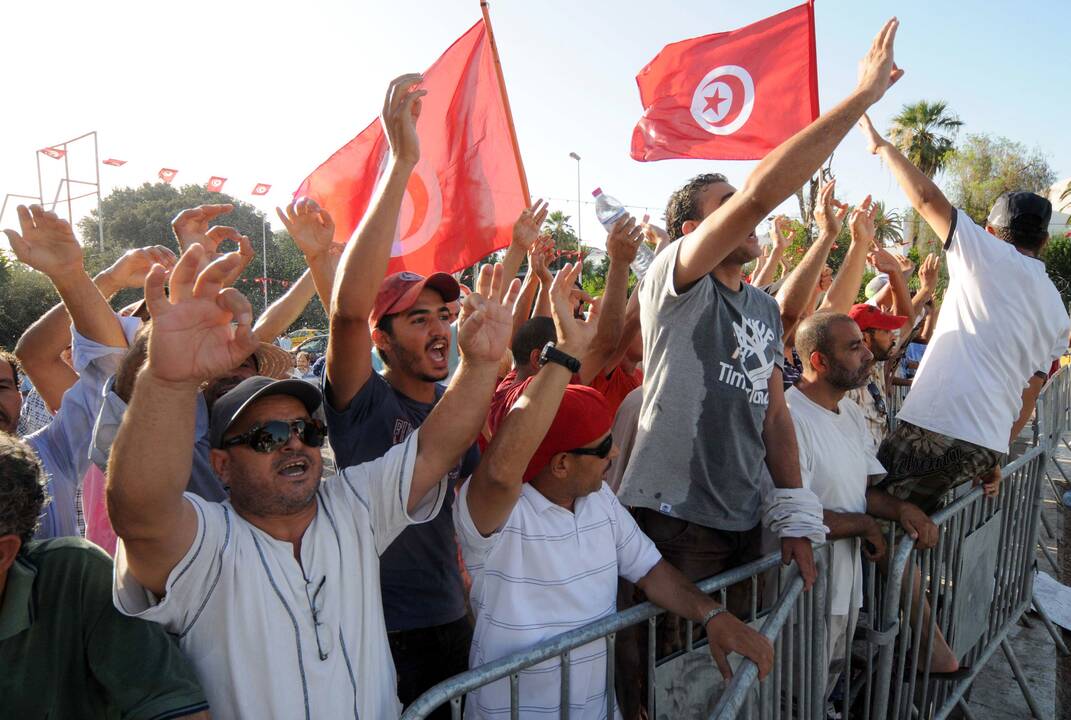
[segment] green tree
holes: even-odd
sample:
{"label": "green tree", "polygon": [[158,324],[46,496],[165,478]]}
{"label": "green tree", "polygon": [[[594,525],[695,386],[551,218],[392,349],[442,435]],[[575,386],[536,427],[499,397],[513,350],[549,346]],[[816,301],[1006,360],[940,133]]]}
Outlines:
{"label": "green tree", "polygon": [[[954,140],[963,124],[957,116],[949,111],[945,102],[921,100],[912,104],[905,104],[898,115],[894,117],[888,132],[892,143],[915,165],[928,177],[932,179],[943,170],[954,148]],[[908,213],[908,222],[912,244],[917,243],[920,237],[921,219],[912,208]]]}
{"label": "green tree", "polygon": [[1054,284],[1061,293],[1063,300],[1065,304],[1071,303],[1071,237],[1071,233],[1060,233],[1051,237],[1044,250],[1043,255],[1047,271]]}
{"label": "green tree", "polygon": [[1027,191],[1045,194],[1056,180],[1056,175],[1039,149],[1030,150],[1022,144],[1003,137],[979,134],[968,136],[965,142],[950,155],[947,164],[948,193],[951,203],[964,210],[975,222],[983,225],[994,202],[1001,193],[1011,191]]}
{"label": "green tree", "polygon": [[12,350],[25,329],[44,314],[51,307],[60,300],[48,277],[21,264],[12,257],[0,250],[0,348]]}

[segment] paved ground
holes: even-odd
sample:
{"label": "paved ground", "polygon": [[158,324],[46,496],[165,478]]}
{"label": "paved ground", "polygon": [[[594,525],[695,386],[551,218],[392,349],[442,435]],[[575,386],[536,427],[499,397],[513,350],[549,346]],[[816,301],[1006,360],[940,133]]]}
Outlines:
{"label": "paved ground", "polygon": [[[1071,718],[1071,703],[1063,702],[1060,715],[1057,714],[1057,688],[1058,658],[1052,639],[1035,614],[1028,615],[1029,627],[1021,625],[1012,630],[1011,645],[1022,666],[1030,687],[1041,710],[1043,720],[1053,720],[1057,718]],[[968,704],[969,711],[978,720],[1019,720],[1032,717],[1030,711],[1003,653],[997,650],[973,685]],[[1055,559],[1057,555],[1065,523],[1068,519],[1046,482],[1043,510],[1056,537],[1049,536],[1043,525],[1040,535]],[[1071,452],[1062,443],[1054,459],[1071,478]],[[1055,570],[1039,551],[1039,568],[1059,578]],[[1061,474],[1051,466],[1049,470],[1060,491],[1065,490]],[[1071,548],[1066,548],[1061,559],[1065,566],[1071,567]],[[1067,583],[1071,575],[1064,574],[1063,582]],[[1071,633],[1065,633],[1065,643],[1071,638]],[[1065,675],[1064,687],[1071,678]]]}

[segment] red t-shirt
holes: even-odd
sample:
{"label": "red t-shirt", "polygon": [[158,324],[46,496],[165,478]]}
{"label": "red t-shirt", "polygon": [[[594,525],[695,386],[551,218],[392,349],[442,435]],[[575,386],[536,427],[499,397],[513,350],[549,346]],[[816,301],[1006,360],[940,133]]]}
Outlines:
{"label": "red t-shirt", "polygon": [[[491,439],[513,405],[522,394],[535,375],[530,376],[522,381],[518,382],[516,370],[511,370],[500,382],[493,394],[485,427],[478,440],[481,453],[485,450]],[[578,375],[573,375],[569,383],[581,384]]]}
{"label": "red t-shirt", "polygon": [[643,371],[635,367],[631,373],[625,372],[619,364],[609,373],[601,373],[592,381],[591,386],[602,393],[605,397],[614,415],[626,396],[643,382]]}

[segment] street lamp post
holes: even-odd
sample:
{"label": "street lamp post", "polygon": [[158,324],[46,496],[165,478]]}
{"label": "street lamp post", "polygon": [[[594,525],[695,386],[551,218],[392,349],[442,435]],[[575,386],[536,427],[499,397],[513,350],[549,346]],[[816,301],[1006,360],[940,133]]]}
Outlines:
{"label": "street lamp post", "polygon": [[577,173],[577,200],[578,204],[577,225],[578,254],[581,265],[580,274],[580,279],[582,283],[583,275],[582,236],[581,227],[582,202],[580,174],[580,162],[581,158],[576,152],[570,152],[568,156],[576,161]]}

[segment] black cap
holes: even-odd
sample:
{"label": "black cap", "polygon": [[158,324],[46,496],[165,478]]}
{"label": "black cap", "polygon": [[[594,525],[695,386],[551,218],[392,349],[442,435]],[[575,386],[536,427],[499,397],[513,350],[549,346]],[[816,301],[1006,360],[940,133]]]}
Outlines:
{"label": "black cap", "polygon": [[322,395],[318,387],[306,381],[297,379],[277,380],[263,376],[255,376],[246,379],[218,399],[213,406],[211,414],[209,432],[211,447],[218,448],[222,447],[223,436],[238,417],[250,404],[263,397],[274,395],[288,395],[300,400],[311,416],[322,405]]}
{"label": "black cap", "polygon": [[1050,200],[1031,192],[1005,192],[997,199],[987,219],[987,224],[993,227],[1013,229],[1030,233],[1047,233],[1052,214],[1052,206]]}

